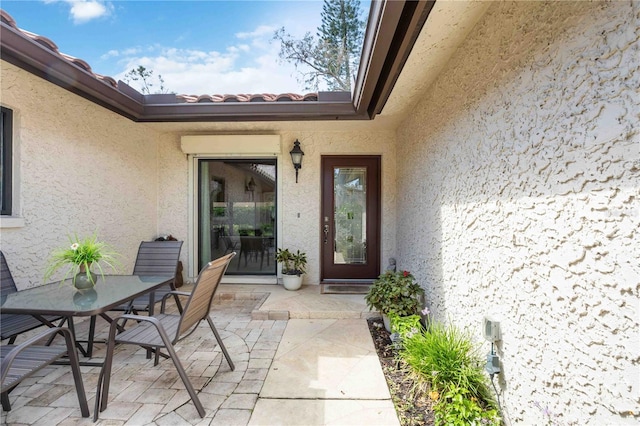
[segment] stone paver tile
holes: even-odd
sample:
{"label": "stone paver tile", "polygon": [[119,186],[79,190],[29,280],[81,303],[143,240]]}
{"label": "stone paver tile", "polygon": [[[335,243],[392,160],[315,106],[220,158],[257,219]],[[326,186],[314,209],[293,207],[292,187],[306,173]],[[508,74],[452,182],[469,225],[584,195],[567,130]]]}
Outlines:
{"label": "stone paver tile", "polygon": [[244,375],[244,371],[230,371],[228,372],[220,372],[211,380],[214,382],[226,382],[239,383],[242,379]]}
{"label": "stone paver tile", "polygon": [[172,398],[167,401],[161,411],[161,412],[166,413],[174,410],[183,405],[188,403],[192,403],[189,395],[187,391],[183,388],[175,393]]}
{"label": "stone paver tile", "polygon": [[205,410],[208,414],[212,413],[219,409],[222,404],[226,399],[226,396],[206,393],[200,393],[198,396]]}
{"label": "stone paver tile", "polygon": [[[40,395],[32,400],[29,404],[39,406],[46,406],[54,402],[67,393],[71,391],[76,395],[75,386],[68,386],[63,385],[59,386],[55,386],[47,392]],[[76,407],[77,405],[77,396],[76,398]],[[10,400],[12,395],[10,394]]]}
{"label": "stone paver tile", "polygon": [[54,410],[53,408],[36,406],[23,406],[15,409],[12,404],[12,410],[7,413],[2,413],[6,415],[5,419],[7,424],[32,424],[46,416]]}
{"label": "stone paver tile", "polygon": [[80,408],[79,407],[79,403],[76,390],[72,388],[62,395],[57,399],[49,404],[50,407],[61,407],[76,408],[79,413]]}
{"label": "stone paver tile", "polygon": [[[132,373],[129,377],[125,377],[118,375],[120,378],[138,382],[139,381],[143,381],[154,382],[164,374],[164,369],[160,368],[153,368],[152,363],[148,365],[140,365],[136,371]],[[171,363],[170,359],[164,361]]]}
{"label": "stone paver tile", "polygon": [[257,358],[268,359],[273,359],[275,355],[276,351],[275,349],[263,350],[255,349],[257,350],[253,350],[250,354],[250,358],[253,359]]}
{"label": "stone paver tile", "polygon": [[[41,383],[56,383],[60,377],[61,377],[69,371],[70,371],[70,366],[54,366],[53,367],[49,367],[38,372],[38,375],[32,376],[31,379],[34,380],[42,375],[40,379],[36,380]],[[24,382],[28,384],[30,382]]]}
{"label": "stone paver tile", "polygon": [[235,393],[241,394],[242,393],[253,393],[258,394],[262,387],[264,382],[261,380],[244,380],[236,387]]}
{"label": "stone paver tile", "polygon": [[113,392],[111,387],[109,394],[113,396],[113,401],[135,401],[140,395],[148,390],[152,383],[144,381],[146,382],[131,382],[130,385],[120,392],[118,393],[113,390]]}
{"label": "stone paver tile", "polygon": [[265,380],[266,377],[269,370],[265,368],[255,368],[253,369],[247,369],[247,370],[243,378],[243,380]]}
{"label": "stone paver tile", "polygon": [[238,384],[230,382],[210,382],[202,391],[202,393],[210,393],[215,395],[228,396],[232,394],[235,390],[237,388]]}
{"label": "stone paver tile", "polygon": [[223,409],[245,409],[252,410],[256,404],[257,398],[257,394],[238,394],[234,393],[227,398],[224,402],[221,407]]}
{"label": "stone paver tile", "polygon": [[277,399],[260,399],[257,404],[249,425],[256,426],[291,425],[291,419],[295,419],[295,424],[300,425],[357,425],[380,426],[392,426],[400,424],[391,400],[299,400]]}
{"label": "stone paver tile", "polygon": [[[99,414],[99,419],[110,420],[118,420],[127,421],[131,417],[141,408],[142,404],[129,402],[114,401],[109,403],[107,407],[104,411]],[[94,407],[91,403],[89,407]]]}
{"label": "stone paver tile", "polygon": [[269,319],[269,311],[264,311],[254,310],[251,314],[251,318],[255,320],[265,320]]}
{"label": "stone paver tile", "polygon": [[271,359],[261,358],[254,358],[256,359],[251,359],[248,364],[248,368],[250,369],[254,369],[259,368],[266,369],[270,368],[271,363]]}
{"label": "stone paver tile", "polygon": [[135,426],[144,425],[151,423],[154,419],[161,411],[163,407],[163,404],[154,404],[146,403],[137,411],[126,421],[125,425]]}
{"label": "stone paver tile", "polygon": [[260,329],[253,329],[255,330],[251,330],[249,334],[245,337],[245,342],[247,342],[247,344],[256,342],[262,334],[262,330]]}
{"label": "stone paver tile", "polygon": [[258,350],[273,350],[273,351],[277,350],[277,348],[279,344],[279,342],[258,340],[254,346],[252,352]]}
{"label": "stone paver tile", "polygon": [[[183,418],[189,424],[195,425],[201,421],[201,418],[197,411],[196,406],[192,403],[187,403],[177,408],[174,412]],[[206,415],[206,409],[205,411],[205,417]]]}
{"label": "stone paver tile", "polygon": [[246,426],[249,422],[251,415],[251,410],[231,409],[220,409],[216,414],[213,419],[212,424],[218,425],[233,426]]}
{"label": "stone paver tile", "polygon": [[262,328],[263,324],[266,321],[262,320],[258,320],[252,319],[247,326],[248,329],[257,329]]}
{"label": "stone paver tile", "polygon": [[184,426],[191,423],[187,422],[185,418],[182,417],[174,411],[166,414],[167,415],[160,416],[153,422],[159,426]]}
{"label": "stone paver tile", "polygon": [[174,383],[177,381],[181,381],[180,377],[175,369],[171,370],[167,370],[160,378],[151,384],[150,388],[159,388],[164,389],[173,387]]}
{"label": "stone paver tile", "polygon": [[134,401],[141,403],[151,403],[160,404],[164,403],[169,400],[178,392],[174,389],[153,389],[143,393]]}
{"label": "stone paver tile", "polygon": [[247,361],[243,361],[235,362],[234,360],[235,370],[233,371],[246,371],[249,365],[249,362]]}

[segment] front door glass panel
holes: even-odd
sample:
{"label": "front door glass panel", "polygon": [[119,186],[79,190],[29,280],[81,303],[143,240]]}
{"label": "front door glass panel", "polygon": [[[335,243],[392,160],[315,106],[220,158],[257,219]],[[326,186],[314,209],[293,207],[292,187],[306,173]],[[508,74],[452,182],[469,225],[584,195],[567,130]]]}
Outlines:
{"label": "front door glass panel", "polygon": [[334,224],[335,228],[334,249],[334,264],[367,264],[367,259],[367,221],[367,184],[367,167],[334,167]]}

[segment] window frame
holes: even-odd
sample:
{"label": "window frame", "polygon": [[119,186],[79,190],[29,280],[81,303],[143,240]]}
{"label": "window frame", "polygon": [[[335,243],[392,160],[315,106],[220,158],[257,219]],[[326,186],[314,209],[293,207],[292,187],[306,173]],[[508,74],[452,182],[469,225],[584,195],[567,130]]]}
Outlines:
{"label": "window frame", "polygon": [[1,116],[0,123],[0,153],[1,187],[0,212],[1,216],[13,216],[13,136],[13,111],[5,107],[0,107],[0,112]]}

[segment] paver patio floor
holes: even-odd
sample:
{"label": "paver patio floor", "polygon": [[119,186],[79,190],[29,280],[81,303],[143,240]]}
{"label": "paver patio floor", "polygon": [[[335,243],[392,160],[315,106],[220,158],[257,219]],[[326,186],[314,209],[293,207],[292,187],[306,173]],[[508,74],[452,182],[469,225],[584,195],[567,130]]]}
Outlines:
{"label": "paver patio floor", "polygon": [[[207,324],[202,324],[190,337],[177,344],[178,354],[206,411],[206,418],[200,418],[170,360],[162,360],[158,366],[146,358],[146,351],[127,345],[116,348],[108,408],[100,414],[97,425],[244,425],[355,424],[399,424],[366,325],[367,314],[362,295],[320,295],[317,286],[306,286],[298,292],[288,292],[280,286],[221,285],[211,316],[236,366],[235,371],[230,370]],[[94,424],[91,418],[81,418],[69,366],[51,366],[28,379],[10,394],[12,410],[2,414],[2,425],[59,425]],[[82,367],[83,379],[92,415],[100,367]],[[97,340],[106,337],[107,323],[98,319]],[[77,335],[85,335],[89,321],[76,321]],[[93,358],[102,359],[105,351],[105,344],[97,344]]]}

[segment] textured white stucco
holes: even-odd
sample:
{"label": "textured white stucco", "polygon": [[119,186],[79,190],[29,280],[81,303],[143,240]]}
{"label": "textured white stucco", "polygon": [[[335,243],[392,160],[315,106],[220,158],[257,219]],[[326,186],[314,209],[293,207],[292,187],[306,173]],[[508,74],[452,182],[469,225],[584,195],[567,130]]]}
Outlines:
{"label": "textured white stucco", "polygon": [[[428,305],[437,317],[468,328],[481,341],[481,317],[490,314],[501,320],[503,341],[497,346],[503,372],[497,380],[507,421],[513,424],[637,424],[640,413],[639,259],[640,123],[640,41],[640,3],[627,1],[606,3],[570,2],[514,2],[493,4],[398,131],[398,230],[399,267],[411,270],[427,290]],[[548,418],[535,404],[548,408],[554,417]]]}
{"label": "textured white stucco", "polygon": [[[321,155],[380,155],[382,159],[382,231],[381,268],[385,266],[388,258],[395,255],[395,132],[391,130],[327,131],[307,131],[304,124],[300,124],[298,131],[271,131],[270,134],[279,134],[282,140],[278,164],[279,193],[278,220],[278,246],[307,252],[308,266],[304,284],[318,284],[320,279],[320,179]],[[188,234],[188,178],[188,159],[180,150],[179,136],[164,132],[159,149],[160,166],[159,213],[159,229],[180,236]],[[297,138],[305,154],[297,185],[289,153]]]}
{"label": "textured white stucco", "polygon": [[52,249],[68,245],[68,235],[77,233],[80,238],[97,232],[99,239],[108,243],[122,256],[122,273],[131,273],[137,248],[141,240],[149,240],[156,236],[158,219],[157,204],[158,181],[157,176],[157,134],[109,111],[2,61],[1,104],[14,111],[14,143],[20,151],[21,214],[24,218],[25,227],[1,229],[0,243],[19,290],[42,284],[46,261]]}

